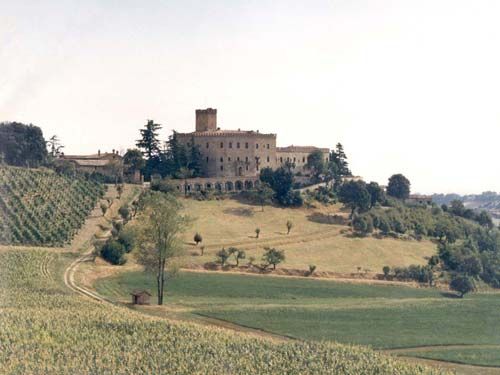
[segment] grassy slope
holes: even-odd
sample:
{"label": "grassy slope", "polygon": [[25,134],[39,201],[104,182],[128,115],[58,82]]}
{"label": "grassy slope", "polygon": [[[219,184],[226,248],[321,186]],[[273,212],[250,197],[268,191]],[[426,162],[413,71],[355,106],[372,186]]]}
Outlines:
{"label": "grassy slope", "polygon": [[[489,359],[492,364],[500,365],[500,327],[498,323],[500,316],[500,296],[493,294],[470,295],[463,299],[450,298],[433,289],[418,289],[401,286],[360,285],[327,281],[287,278],[223,274],[184,272],[179,278],[172,280],[167,288],[167,300],[169,305],[189,307],[195,312],[255,328],[260,328],[274,333],[312,340],[333,340],[346,343],[366,344],[379,348],[392,348],[431,345],[472,344],[490,344],[499,345],[497,355]],[[131,272],[98,281],[96,287],[100,293],[116,298],[128,299],[127,291],[143,286],[154,293],[154,277],[141,272]],[[470,363],[478,363],[471,358]]]}
{"label": "grassy slope", "polygon": [[[357,272],[357,267],[379,273],[384,265],[397,266],[426,263],[425,257],[435,254],[435,245],[428,241],[402,241],[390,239],[358,238],[349,238],[339,232],[348,227],[325,223],[327,215],[341,214],[339,206],[322,207],[315,209],[286,209],[266,206],[264,213],[259,206],[254,206],[230,199],[221,201],[204,201],[184,200],[186,213],[196,219],[192,226],[186,233],[185,238],[186,242],[193,242],[194,232],[202,233],[205,256],[189,256],[185,259],[187,263],[200,264],[214,260],[214,254],[224,246],[234,245],[247,250],[247,257],[253,256],[260,260],[264,247],[270,245],[285,250],[287,258],[282,267],[305,270],[311,264],[318,265],[318,270],[348,273]],[[290,235],[286,234],[286,220],[291,220],[294,226]],[[261,230],[260,237],[257,241],[254,231],[258,226]],[[195,246],[188,245],[189,253],[199,252]]]}
{"label": "grassy slope", "polygon": [[430,374],[439,372],[418,366],[404,364],[362,348],[348,347],[340,345],[311,343],[277,343],[265,340],[251,338],[217,329],[202,328],[186,324],[173,324],[161,319],[152,318],[126,309],[91,301],[69,291],[62,282],[62,271],[76,254],[69,253],[47,252],[42,249],[26,250],[0,250],[0,346],[0,374],[82,374],[86,373],[113,374],[165,373],[186,374],[259,374],[276,373],[299,374],[345,373],[360,374]]}

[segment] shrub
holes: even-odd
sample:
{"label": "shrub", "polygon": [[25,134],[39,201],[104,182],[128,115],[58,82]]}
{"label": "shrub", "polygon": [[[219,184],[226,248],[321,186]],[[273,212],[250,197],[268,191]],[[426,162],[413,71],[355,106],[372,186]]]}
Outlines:
{"label": "shrub", "polygon": [[261,231],[260,228],[256,228],[255,230],[256,236],[256,238],[259,238],[260,232]]}
{"label": "shrub", "polygon": [[128,253],[132,251],[135,245],[135,234],[132,230],[127,227],[125,229],[121,231],[118,235],[117,241],[122,245],[126,253]]}
{"label": "shrub", "polygon": [[125,206],[121,206],[118,211],[119,214],[125,221],[129,219],[130,215],[130,210],[128,206],[124,205]]}
{"label": "shrub", "polygon": [[119,242],[115,240],[110,240],[101,248],[101,256],[107,261],[114,265],[122,265],[126,263],[125,252],[124,246]]}
{"label": "shrub", "polygon": [[195,232],[194,238],[193,238],[196,245],[198,245],[201,241],[202,243],[203,238],[202,237],[200,233],[199,235],[198,231],[196,234]]}
{"label": "shrub", "polygon": [[388,266],[384,266],[382,270],[383,270],[384,278],[387,279],[390,273],[391,268]]}
{"label": "shrub", "polygon": [[352,226],[354,231],[359,234],[363,235],[367,235],[369,233],[373,232],[373,221],[370,215],[364,215],[362,216],[355,216],[352,222]]}
{"label": "shrub", "polygon": [[307,276],[311,276],[315,271],[317,267],[316,265],[309,265],[309,269],[307,273],[306,274]]}

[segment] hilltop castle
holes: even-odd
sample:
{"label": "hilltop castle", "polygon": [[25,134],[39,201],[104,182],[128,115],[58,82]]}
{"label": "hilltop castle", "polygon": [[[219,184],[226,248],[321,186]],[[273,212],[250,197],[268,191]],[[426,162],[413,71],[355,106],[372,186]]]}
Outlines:
{"label": "hilltop castle", "polygon": [[208,108],[201,110],[196,110],[196,127],[194,132],[188,133],[178,133],[179,142],[187,146],[193,141],[199,148],[203,162],[203,177],[190,179],[186,188],[188,191],[197,190],[213,189],[229,191],[249,189],[253,188],[259,177],[260,169],[268,167],[275,169],[289,162],[295,165],[293,171],[302,175],[307,175],[308,171],[306,167],[308,154],[319,149],[323,154],[326,161],[329,156],[329,149],[309,146],[296,146],[280,147],[276,146],[277,135],[270,133],[266,134],[251,130],[221,130],[217,124],[217,109]]}

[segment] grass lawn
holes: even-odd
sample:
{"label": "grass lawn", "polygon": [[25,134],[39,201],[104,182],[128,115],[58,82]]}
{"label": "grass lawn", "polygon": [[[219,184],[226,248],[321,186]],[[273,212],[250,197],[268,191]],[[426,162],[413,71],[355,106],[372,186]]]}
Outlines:
{"label": "grass lawn", "polygon": [[[247,259],[253,255],[258,261],[261,259],[264,247],[269,246],[286,250],[286,261],[282,264],[283,268],[306,270],[310,264],[315,264],[319,271],[328,271],[344,273],[355,273],[359,267],[372,272],[381,273],[383,265],[400,266],[426,263],[426,258],[435,254],[437,246],[429,241],[406,241],[390,239],[360,238],[351,238],[339,232],[348,228],[344,225],[332,224],[334,215],[348,215],[341,210],[339,205],[318,207],[313,209],[301,208],[292,209],[266,206],[263,213],[261,207],[243,203],[233,199],[218,201],[197,201],[190,199],[183,200],[186,214],[196,219],[185,235],[189,255],[184,260],[186,264],[198,265],[214,260],[216,252],[223,247],[233,246],[244,249],[247,253]],[[204,256],[197,256],[201,251],[192,243],[195,232],[202,234],[203,240],[201,245],[205,246]],[[286,223],[289,219],[294,223],[290,234],[286,235]],[[257,226],[261,230],[259,239],[254,238]]]}
{"label": "grass lawn", "polygon": [[434,359],[466,364],[471,364],[483,366],[489,366],[500,367],[500,344],[499,346],[495,346],[483,348],[465,348],[447,349],[433,348],[432,350],[418,351],[409,351],[404,353],[405,355],[429,359]]}
{"label": "grass lawn", "polygon": [[[264,276],[254,276],[227,274],[182,272],[178,278],[168,282],[166,303],[175,306],[183,306],[193,313],[225,320],[242,325],[292,337],[311,340],[334,340],[339,342],[369,345],[381,349],[424,346],[429,345],[500,345],[500,294],[482,294],[468,295],[463,299],[446,297],[434,289],[419,289],[401,286],[354,284],[329,281]],[[127,272],[96,282],[97,291],[113,298],[128,300],[128,291],[139,288],[145,288],[155,293],[155,277],[141,272]],[[500,349],[496,356],[490,353],[489,362],[500,365]],[[464,363],[473,363],[472,357],[463,352]],[[448,351],[441,356],[436,351],[437,359],[442,358]]]}

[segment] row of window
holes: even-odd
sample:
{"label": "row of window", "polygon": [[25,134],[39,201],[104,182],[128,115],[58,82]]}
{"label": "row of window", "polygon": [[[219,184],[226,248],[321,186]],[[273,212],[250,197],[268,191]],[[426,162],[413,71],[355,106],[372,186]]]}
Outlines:
{"label": "row of window", "polygon": [[[302,163],[305,163],[306,161],[306,157],[303,157],[302,159]],[[283,163],[283,157],[279,157],[280,163]],[[286,161],[292,161],[292,160],[289,156],[288,158],[287,156]],[[296,157],[293,157],[293,161],[294,163],[298,160],[297,159]]]}
{"label": "row of window", "polygon": [[[236,142],[236,148],[241,148],[241,144],[240,142]],[[228,145],[229,148],[233,148],[233,142],[229,142]],[[247,142],[245,142],[245,148],[248,149],[249,147],[249,143]],[[220,148],[224,148],[224,142],[220,142]],[[270,149],[270,144],[266,144],[268,145],[264,145],[265,148]],[[210,145],[208,141],[206,144],[206,148],[208,149]],[[259,144],[255,144],[256,149],[259,149]]]}
{"label": "row of window", "polygon": [[[270,158],[268,155],[266,159],[268,163],[270,162]],[[224,162],[224,158],[222,157],[220,157],[220,162]],[[245,162],[248,162],[249,160],[249,158],[247,157],[245,157]],[[209,162],[209,158],[207,155],[206,160],[207,164]],[[228,157],[227,160],[229,162],[231,162],[231,157]],[[238,157],[237,156],[236,161],[240,161],[240,157]]]}

